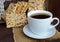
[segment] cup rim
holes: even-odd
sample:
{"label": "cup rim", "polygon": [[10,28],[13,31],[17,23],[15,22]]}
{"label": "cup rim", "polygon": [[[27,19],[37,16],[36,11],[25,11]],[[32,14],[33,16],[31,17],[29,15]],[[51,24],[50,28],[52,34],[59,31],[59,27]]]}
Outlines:
{"label": "cup rim", "polygon": [[49,18],[41,19],[43,20],[48,19],[53,17],[53,15],[50,11],[44,10],[32,10],[28,12],[27,15],[28,18],[39,20],[35,18],[32,18],[31,15],[33,14],[40,13],[44,13],[50,16]]}

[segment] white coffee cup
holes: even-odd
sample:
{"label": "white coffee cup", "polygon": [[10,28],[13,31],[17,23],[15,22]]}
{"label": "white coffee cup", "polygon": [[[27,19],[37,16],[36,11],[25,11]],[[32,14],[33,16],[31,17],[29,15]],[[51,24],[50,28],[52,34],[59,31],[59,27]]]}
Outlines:
{"label": "white coffee cup", "polygon": [[[56,18],[53,18],[53,14],[51,12],[44,10],[35,10],[28,12],[27,16],[28,18],[28,26],[31,31],[36,34],[39,34],[45,32],[49,29],[51,29],[55,27],[59,24],[59,19],[55,17]],[[38,13],[41,14],[43,13],[45,16],[45,14],[51,16],[49,18],[41,19],[32,18],[31,16],[33,15],[37,15]],[[54,25],[50,24],[54,21],[52,20],[57,20],[57,23]]]}

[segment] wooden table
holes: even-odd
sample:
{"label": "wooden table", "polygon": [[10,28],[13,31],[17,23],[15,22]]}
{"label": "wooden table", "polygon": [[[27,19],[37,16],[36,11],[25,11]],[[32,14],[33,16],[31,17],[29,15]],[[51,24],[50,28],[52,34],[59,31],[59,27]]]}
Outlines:
{"label": "wooden table", "polygon": [[0,42],[14,42],[13,33],[11,28],[9,29],[7,29],[5,24],[0,24]]}

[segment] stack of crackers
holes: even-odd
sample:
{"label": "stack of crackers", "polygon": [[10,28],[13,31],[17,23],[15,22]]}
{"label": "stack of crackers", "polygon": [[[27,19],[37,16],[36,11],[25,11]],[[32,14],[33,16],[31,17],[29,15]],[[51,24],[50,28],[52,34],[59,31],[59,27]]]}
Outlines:
{"label": "stack of crackers", "polygon": [[26,2],[17,2],[16,4],[12,3],[11,3],[5,12],[2,17],[6,22],[7,29],[8,28],[15,27],[19,27],[25,25],[27,23],[26,12],[28,8],[28,3]]}
{"label": "stack of crackers", "polygon": [[28,8],[28,11],[35,10],[41,10],[42,9],[43,11],[44,7],[44,4],[45,0],[30,0],[27,2],[21,1],[20,3],[19,1],[16,3],[11,3],[7,9],[2,16],[2,17],[6,22],[6,24],[7,28],[16,27],[20,27],[26,24],[27,23],[26,12]]}

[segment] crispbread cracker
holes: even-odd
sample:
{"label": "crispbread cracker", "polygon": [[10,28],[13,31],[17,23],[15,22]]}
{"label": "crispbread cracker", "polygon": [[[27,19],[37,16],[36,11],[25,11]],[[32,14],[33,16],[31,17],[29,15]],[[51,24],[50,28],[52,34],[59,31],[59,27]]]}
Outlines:
{"label": "crispbread cracker", "polygon": [[10,12],[13,12],[13,10],[15,6],[15,4],[14,3],[10,3],[10,4],[5,12],[3,13],[2,17],[6,22],[6,14]]}
{"label": "crispbread cracker", "polygon": [[15,25],[15,17],[16,17],[14,13],[14,11],[16,7],[14,3],[11,3],[5,12],[2,17],[6,22],[6,27],[9,28],[16,26]]}
{"label": "crispbread cracker", "polygon": [[28,2],[20,2],[18,1],[16,5],[17,7],[16,12],[17,14],[24,13],[25,13],[28,8],[29,7]]}
{"label": "crispbread cracker", "polygon": [[[17,19],[16,20],[16,27],[20,27],[25,25],[27,22],[26,13],[24,13],[16,15]],[[17,21],[18,21],[18,22],[17,23]]]}
{"label": "crispbread cracker", "polygon": [[45,3],[45,0],[29,0],[29,11],[34,10],[41,10],[45,9],[44,5],[45,5],[44,1]]}
{"label": "crispbread cracker", "polygon": [[16,18],[15,14],[11,13],[11,14],[6,15],[6,19],[7,21],[6,22],[7,28],[15,27],[15,20]]}
{"label": "crispbread cracker", "polygon": [[26,2],[17,2],[16,4],[12,3],[11,3],[5,12],[3,16],[4,20],[5,18],[7,28],[16,27],[24,26],[27,22],[26,13],[27,8],[28,10],[28,3]]}
{"label": "crispbread cracker", "polygon": [[[16,11],[16,18],[17,16],[16,23],[16,27],[24,26],[27,22],[26,13],[26,12],[28,8],[28,3],[26,2],[17,2],[16,6],[17,5],[19,7]],[[21,5],[21,6],[20,7],[20,5]],[[18,22],[17,23],[17,21],[18,21]]]}

